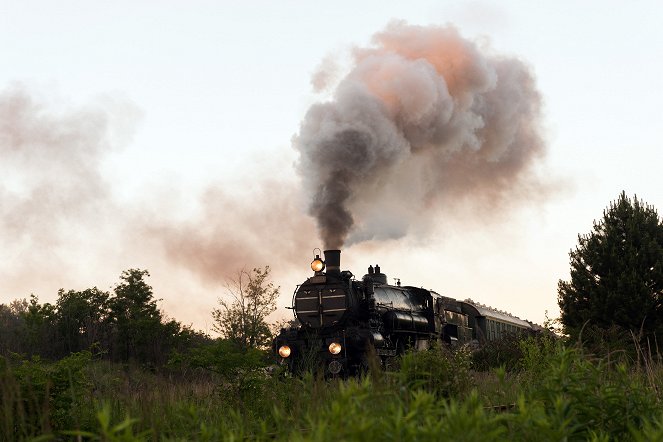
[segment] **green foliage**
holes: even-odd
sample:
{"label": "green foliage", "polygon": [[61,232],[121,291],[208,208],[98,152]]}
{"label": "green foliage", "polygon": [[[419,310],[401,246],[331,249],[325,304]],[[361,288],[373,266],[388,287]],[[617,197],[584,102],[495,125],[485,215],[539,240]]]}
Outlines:
{"label": "green foliage", "polygon": [[220,339],[212,344],[193,350],[190,354],[188,362],[191,366],[207,369],[221,376],[221,381],[215,390],[215,394],[227,404],[233,404],[238,408],[242,409],[246,408],[246,403],[253,403],[252,410],[259,409],[264,413],[270,411],[273,403],[265,400],[274,396],[272,377],[267,373],[266,368],[271,361],[271,356],[265,351],[253,348],[242,349],[233,341]]}
{"label": "green foliage", "polygon": [[611,204],[599,222],[595,221],[591,234],[579,235],[577,248],[570,252],[571,270],[571,281],[558,281],[558,303],[561,309],[561,320],[567,333],[574,339],[580,338],[583,327],[587,324],[605,329],[614,326],[621,328],[626,335],[631,331],[643,336],[663,338],[663,304],[659,301],[663,293],[663,224],[654,208],[635,198],[631,200],[623,191],[617,201]]}
{"label": "green foliage", "polygon": [[269,280],[270,269],[268,265],[264,269],[254,268],[251,273],[241,269],[227,287],[229,293],[233,299],[231,303],[219,298],[220,309],[214,309],[212,313],[215,322],[213,329],[226,339],[233,341],[242,349],[255,348],[266,348],[271,344],[272,335],[269,326],[266,321],[267,316],[276,310],[276,302],[279,292],[279,287],[275,287]]}
{"label": "green foliage", "polygon": [[[27,439],[43,435],[43,440],[72,437],[82,440],[131,441],[156,440],[172,441],[267,440],[289,441],[386,440],[532,441],[583,440],[663,440],[663,416],[658,392],[663,385],[658,377],[652,385],[646,373],[636,367],[588,357],[581,350],[564,348],[557,340],[549,344],[526,338],[521,345],[524,358],[516,377],[509,380],[518,398],[509,403],[499,402],[505,397],[480,386],[481,396],[468,383],[449,380],[456,363],[469,374],[469,355],[437,349],[403,356],[400,372],[338,381],[310,375],[294,378],[272,375],[260,369],[233,371],[229,362],[224,377],[209,370],[164,375],[133,367],[89,360],[89,355],[82,354],[59,365],[40,361],[0,362],[0,371],[3,375],[0,401],[2,440]],[[44,397],[53,398],[18,415],[18,405],[31,403],[34,389],[22,389],[34,383]],[[80,374],[80,385],[72,387],[67,371]],[[68,410],[69,417],[57,424],[57,409]],[[496,373],[500,383],[505,383],[506,371],[500,368]],[[485,383],[489,372],[483,372],[474,382]],[[651,360],[653,370],[663,370],[659,363]],[[57,402],[65,396],[77,398],[72,401]],[[6,388],[9,384],[20,387],[11,391]],[[498,409],[484,404],[502,404]]]}
{"label": "green foliage", "polygon": [[538,372],[538,378],[532,378],[535,382],[530,383],[527,394],[528,402],[541,405],[548,420],[558,427],[565,427],[570,437],[586,439],[595,434],[610,435],[618,440],[628,437],[632,428],[639,429],[646,422],[658,416],[660,406],[654,393],[644,386],[641,378],[633,375],[632,371],[624,364],[608,364],[602,359],[594,360],[584,356],[579,350],[559,348],[544,369]]}
{"label": "green foliage", "polygon": [[632,428],[631,431],[634,442],[663,442],[663,413],[660,416],[650,421],[646,421],[642,427],[643,428]]}
{"label": "green foliage", "polygon": [[62,431],[61,434],[69,436],[75,436],[92,440],[97,440],[107,442],[141,442],[149,440],[148,435],[149,437],[152,431],[145,431],[134,434],[134,425],[140,421],[137,419],[133,419],[128,417],[118,424],[112,425],[111,408],[105,403],[96,415],[99,429],[95,432],[79,430],[73,431]]}
{"label": "green foliage", "polygon": [[24,299],[22,300],[15,300],[8,305],[0,304],[0,330],[3,330],[0,334],[0,355],[8,355],[10,351],[24,353],[27,351],[27,344],[26,340],[27,334],[27,325],[25,319],[25,314],[28,308],[28,301]]}
{"label": "green foliage", "polygon": [[453,351],[443,346],[436,346],[426,351],[411,351],[404,354],[401,358],[398,376],[400,384],[409,389],[423,389],[439,397],[448,397],[457,395],[469,391],[470,381],[469,373],[470,363],[470,351],[466,348],[462,347]]}
{"label": "green foliage", "polygon": [[27,330],[26,337],[27,351],[30,355],[40,354],[51,358],[54,354],[54,348],[47,344],[55,341],[54,324],[56,320],[55,307],[49,303],[39,304],[37,296],[31,295],[29,303],[26,311],[22,313]]}
{"label": "green foliage", "polygon": [[37,297],[33,296],[29,300],[15,301],[8,305],[0,304],[0,355],[8,355],[13,352],[31,356],[36,355],[46,359],[58,359],[83,350],[90,350],[121,362],[137,361],[155,369],[164,365],[175,349],[184,354],[190,349],[210,341],[207,336],[182,325],[177,321],[165,319],[159,310],[151,288],[144,279],[149,275],[146,270],[131,269],[122,273],[121,280],[112,294],[95,288],[78,291],[59,290],[56,304],[40,304]]}
{"label": "green foliage", "polygon": [[518,367],[522,374],[523,379],[529,378],[538,379],[550,366],[551,362],[563,348],[562,341],[551,335],[540,334],[533,336],[529,336],[522,339],[517,343],[518,348],[522,356],[518,363]]}
{"label": "green foliage", "polygon": [[109,304],[109,293],[101,291],[96,288],[80,291],[69,291],[59,290],[56,305],[57,328],[65,353],[81,351],[90,347],[93,343],[103,340],[107,331],[106,323],[110,317]]}
{"label": "green foliage", "polygon": [[150,274],[146,270],[130,269],[122,273],[121,278],[122,282],[115,287],[115,296],[109,300],[111,319],[115,336],[113,343],[112,354],[124,361],[134,359],[143,361],[157,359],[160,352],[157,346],[160,335],[162,318],[153,295],[152,289],[143,279]]}
{"label": "green foliage", "polygon": [[558,338],[551,334],[542,333],[534,334],[506,334],[500,339],[487,342],[471,354],[472,368],[478,371],[484,371],[492,369],[501,368],[508,372],[527,372],[532,373],[536,372],[538,367],[545,366],[548,360],[548,356],[554,353],[556,345],[562,345]]}
{"label": "green foliage", "polygon": [[[636,348],[640,341],[636,336],[634,332],[617,325],[612,325],[607,327],[588,323],[583,328],[578,338],[582,343],[586,351],[598,355],[603,355],[612,360],[619,361],[626,361],[635,359],[637,356]],[[645,343],[649,337],[645,337],[641,342]]]}
{"label": "green foliage", "polygon": [[513,334],[509,333],[496,340],[488,341],[478,349],[471,354],[472,367],[478,371],[484,371],[496,368],[501,367],[510,372],[518,370],[523,356],[520,344],[522,336],[518,334]]}
{"label": "green foliage", "polygon": [[377,388],[366,378],[358,381],[352,379],[339,385],[338,393],[321,408],[307,416],[305,428],[284,429],[278,435],[277,440],[297,440],[330,441],[344,440],[363,441],[382,440],[386,441],[433,440],[483,441],[498,440],[504,429],[496,426],[497,419],[485,412],[475,394],[461,403],[453,400],[447,402],[426,391],[420,390],[399,394],[394,391]]}
{"label": "green foliage", "polygon": [[91,360],[91,353],[81,351],[54,363],[43,362],[37,355],[30,360],[10,361],[4,360],[1,377],[0,392],[3,399],[3,408],[4,418],[0,425],[0,435],[15,434],[26,436],[69,428],[80,424],[83,417],[80,411],[85,408],[85,396],[91,384],[85,371]]}
{"label": "green foliage", "polygon": [[268,357],[265,352],[254,348],[242,349],[235,342],[223,339],[220,339],[213,343],[194,350],[190,353],[189,361],[193,366],[207,369],[219,374],[225,379],[229,380],[237,377],[244,373],[262,368],[267,365]]}

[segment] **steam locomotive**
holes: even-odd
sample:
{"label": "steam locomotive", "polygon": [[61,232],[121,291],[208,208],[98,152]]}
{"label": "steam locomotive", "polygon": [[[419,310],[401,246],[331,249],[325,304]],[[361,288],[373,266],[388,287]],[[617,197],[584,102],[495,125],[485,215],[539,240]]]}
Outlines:
{"label": "steam locomotive", "polygon": [[368,267],[368,271],[359,282],[350,271],[340,269],[340,250],[325,250],[323,260],[317,254],[311,264],[314,274],[295,289],[292,306],[298,326],[285,329],[274,339],[273,349],[278,359],[293,372],[324,367],[326,375],[351,375],[366,369],[371,352],[385,362],[411,348],[425,350],[435,341],[453,346],[475,342],[482,343],[500,338],[505,334],[535,329],[536,325],[503,312],[492,309],[469,300],[459,301],[426,289],[410,286],[390,285],[379,265]]}

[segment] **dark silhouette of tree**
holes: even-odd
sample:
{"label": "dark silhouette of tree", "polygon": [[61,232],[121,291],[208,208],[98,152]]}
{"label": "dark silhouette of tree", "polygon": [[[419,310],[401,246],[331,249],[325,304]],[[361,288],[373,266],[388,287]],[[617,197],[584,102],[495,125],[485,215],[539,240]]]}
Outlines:
{"label": "dark silhouette of tree", "polygon": [[252,272],[244,270],[238,271],[236,277],[227,285],[227,289],[233,300],[229,302],[219,298],[221,308],[213,310],[212,314],[215,322],[212,329],[217,332],[224,338],[232,342],[242,351],[268,347],[271,341],[271,335],[270,328],[266,321],[266,317],[276,310],[276,302],[279,292],[279,287],[275,287],[269,280],[270,269],[267,265],[264,269],[254,268]]}
{"label": "dark silhouette of tree", "polygon": [[103,292],[95,287],[82,291],[71,290],[66,292],[61,288],[58,292],[58,298],[56,302],[57,318],[57,326],[63,348],[63,354],[78,352],[89,348],[95,343],[107,342],[109,312],[109,300],[110,296],[108,292]]}
{"label": "dark silhouette of tree", "polygon": [[35,295],[28,300],[14,301],[8,305],[0,304],[0,356],[15,353],[31,356],[36,355],[49,359],[59,359],[80,351],[92,350],[96,357],[109,357],[114,360],[123,362],[134,361],[156,368],[165,364],[174,352],[183,357],[193,348],[208,344],[210,340],[208,336],[163,315],[159,309],[151,287],[145,280],[149,274],[146,270],[130,269],[122,273],[119,283],[111,293],[102,291],[95,287],[81,291],[59,289],[56,304],[41,304]]}
{"label": "dark silhouette of tree", "polygon": [[158,339],[161,331],[161,314],[157,306],[157,302],[154,298],[152,288],[143,279],[150,274],[147,270],[131,269],[123,272],[120,278],[122,282],[115,287],[114,292],[115,296],[110,299],[109,303],[111,320],[114,326],[114,340],[113,353],[116,358],[125,361],[133,359],[142,361],[152,359],[155,355],[155,348],[159,343]]}
{"label": "dark silhouette of tree", "polygon": [[52,358],[57,356],[57,348],[54,344],[57,340],[55,324],[57,320],[55,306],[49,303],[40,304],[36,295],[31,295],[27,309],[23,314],[25,321],[27,332],[27,347],[26,352],[30,355],[42,355],[46,357]]}
{"label": "dark silhouette of tree", "polygon": [[11,351],[17,353],[25,353],[27,350],[27,344],[26,340],[27,334],[27,325],[25,319],[28,307],[28,303],[26,299],[12,301],[10,304],[0,304],[0,341],[0,355],[8,354]]}
{"label": "dark silhouette of tree", "polygon": [[586,235],[579,235],[577,247],[570,252],[571,281],[558,281],[558,303],[561,309],[561,320],[567,333],[573,338],[578,338],[584,327],[597,327],[604,330],[618,328],[624,331],[630,330],[644,339],[655,337],[663,338],[663,225],[655,209],[634,197],[632,201],[624,192],[605,210],[602,219],[594,222],[593,231]]}

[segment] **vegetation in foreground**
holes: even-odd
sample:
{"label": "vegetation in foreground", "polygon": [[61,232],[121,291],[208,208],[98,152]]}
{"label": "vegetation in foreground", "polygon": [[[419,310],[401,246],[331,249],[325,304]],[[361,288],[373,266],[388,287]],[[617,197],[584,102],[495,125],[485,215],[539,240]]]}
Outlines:
{"label": "vegetation in foreground", "polygon": [[[625,355],[596,358],[575,347],[566,347],[556,339],[541,336],[520,339],[508,365],[492,366],[499,362],[493,355],[436,349],[403,355],[394,371],[385,372],[376,367],[360,379],[324,379],[310,375],[299,378],[289,377],[279,370],[265,370],[264,360],[254,359],[253,364],[231,372],[214,372],[182,364],[156,372],[129,365],[96,359],[90,352],[79,352],[57,362],[5,358],[0,360],[0,440],[105,440],[109,441],[170,440],[360,440],[525,440],[663,440],[663,410],[660,393],[663,386],[663,363],[644,357],[633,360]],[[472,368],[481,364],[489,370],[477,371]],[[237,357],[228,346],[228,358]],[[222,365],[224,351],[216,355]]]}

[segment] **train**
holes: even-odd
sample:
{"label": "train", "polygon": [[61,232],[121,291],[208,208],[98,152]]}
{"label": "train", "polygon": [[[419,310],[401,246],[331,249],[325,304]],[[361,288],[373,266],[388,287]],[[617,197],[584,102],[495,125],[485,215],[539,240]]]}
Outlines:
{"label": "train", "polygon": [[341,271],[339,250],[324,250],[324,260],[316,253],[310,267],[314,274],[294,289],[292,307],[297,325],[282,329],[273,342],[273,350],[278,361],[293,373],[322,369],[327,376],[344,376],[357,374],[367,369],[371,355],[377,356],[384,363],[410,349],[425,350],[435,343],[451,346],[470,344],[480,345],[512,333],[535,332],[538,326],[530,322],[469,300],[460,301],[420,287],[401,285],[400,280],[391,285],[379,265],[370,265],[360,281],[348,270]]}

